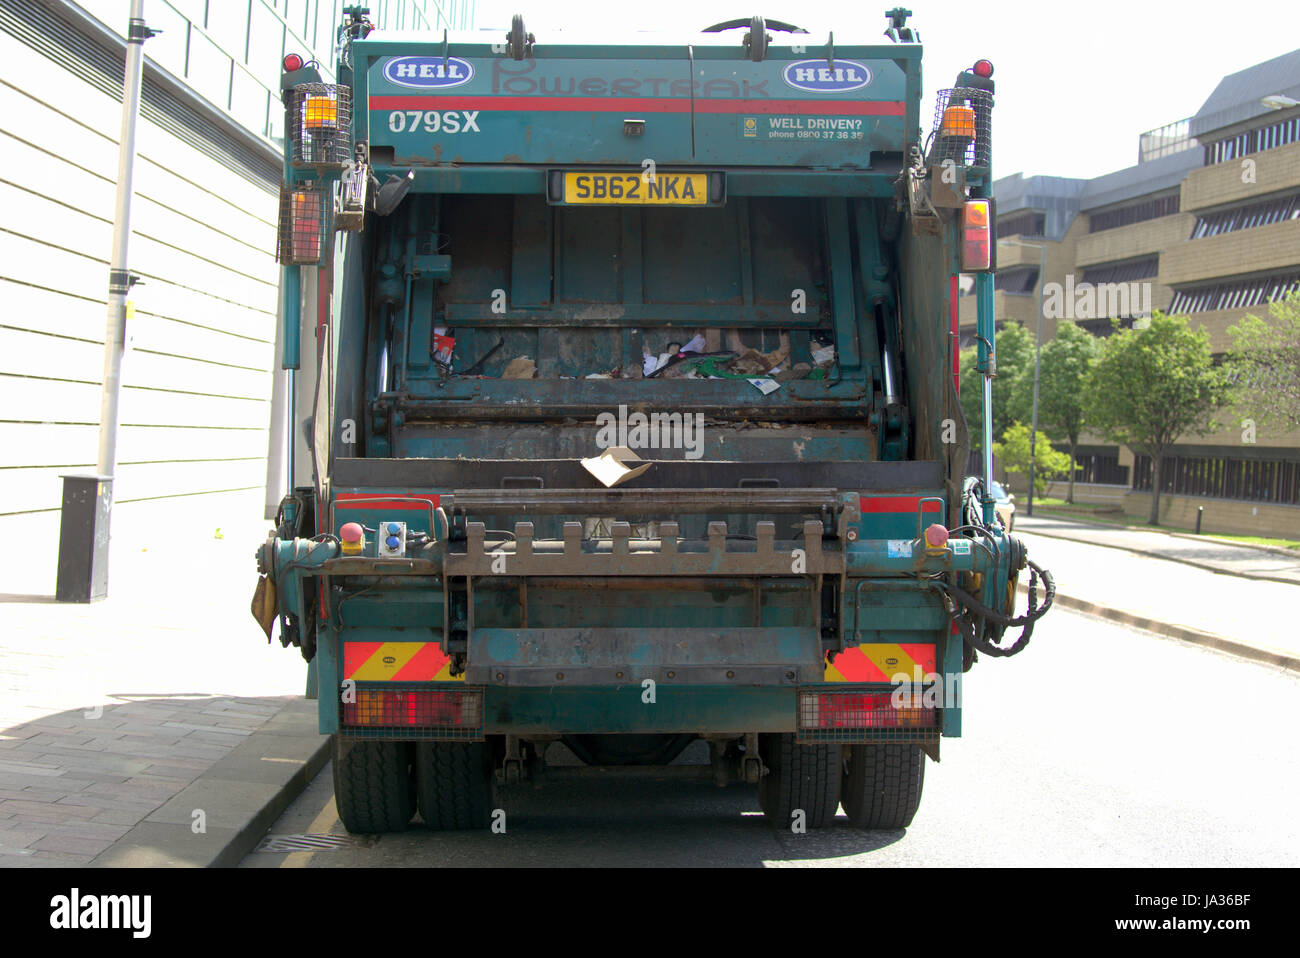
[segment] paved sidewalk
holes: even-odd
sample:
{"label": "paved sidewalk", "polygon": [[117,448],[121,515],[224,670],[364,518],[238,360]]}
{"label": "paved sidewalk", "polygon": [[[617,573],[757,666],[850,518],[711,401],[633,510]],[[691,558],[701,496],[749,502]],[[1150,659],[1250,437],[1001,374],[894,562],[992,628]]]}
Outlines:
{"label": "paved sidewalk", "polygon": [[1136,552],[1181,562],[1207,570],[1256,579],[1300,585],[1300,554],[1288,555],[1284,551],[1233,544],[1224,541],[1114,526],[1074,519],[1016,514],[1013,532],[1067,539]]}
{"label": "paved sidewalk", "polygon": [[[115,510],[109,599],[90,605],[54,603],[58,514],[0,518],[0,535],[25,549],[9,551],[0,598],[0,865],[85,865],[152,818],[253,736],[302,700],[306,666],[297,651],[269,645],[247,611],[256,576],[252,553],[270,524],[258,520],[258,497],[233,499],[227,529],[178,530],[182,506],[123,505]],[[210,845],[224,835],[228,809],[243,786],[236,784],[210,796],[203,813]],[[185,834],[201,835],[190,828],[197,807],[185,809]],[[307,724],[298,714],[296,730]]]}
{"label": "paved sidewalk", "polygon": [[[1017,520],[1015,534],[1024,536],[1032,560],[1053,574],[1059,596],[1068,597],[1098,608],[1076,607],[1177,637],[1234,652],[1214,639],[1218,637],[1266,653],[1255,658],[1295,668],[1300,661],[1300,630],[1295,623],[1295,608],[1300,599],[1296,586],[1204,570],[1174,561],[1117,549],[1099,549],[1085,542],[1036,534]],[[1043,619],[1044,638],[1051,615]]]}

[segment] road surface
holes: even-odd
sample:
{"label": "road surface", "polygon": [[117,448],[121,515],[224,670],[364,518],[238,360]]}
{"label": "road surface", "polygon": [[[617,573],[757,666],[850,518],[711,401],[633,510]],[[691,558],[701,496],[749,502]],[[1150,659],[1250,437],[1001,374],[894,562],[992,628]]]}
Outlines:
{"label": "road surface", "polygon": [[[1291,727],[1300,705],[1300,675],[1056,608],[1040,625],[1025,653],[1012,659],[982,660],[966,678],[963,738],[943,740],[942,763],[928,763],[923,804],[910,829],[870,833],[851,828],[842,813],[825,829],[799,834],[773,829],[759,812],[754,789],[668,779],[649,771],[633,780],[599,773],[505,795],[506,832],[438,833],[414,823],[408,832],[313,851],[251,852],[243,867],[704,865],[717,866],[1290,866],[1300,852],[1300,823],[1292,812],[1300,765]],[[274,836],[317,834],[348,841],[335,813],[328,766],[268,832]],[[695,747],[683,756],[704,757]]]}

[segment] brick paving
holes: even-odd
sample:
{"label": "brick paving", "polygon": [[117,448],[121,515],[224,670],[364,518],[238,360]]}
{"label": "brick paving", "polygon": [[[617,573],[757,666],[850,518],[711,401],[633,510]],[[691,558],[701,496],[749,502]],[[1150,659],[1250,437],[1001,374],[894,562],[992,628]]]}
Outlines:
{"label": "brick paving", "polygon": [[[150,533],[172,521],[165,509],[132,504],[116,508],[109,599],[89,605],[53,603],[59,516],[0,517],[0,536],[45,544],[4,577],[0,599],[0,867],[85,865],[188,786],[302,693],[306,668],[296,651],[268,645],[247,611],[255,577],[252,555],[268,524],[225,516],[220,539],[211,529],[172,541]],[[238,508],[255,517],[259,510],[246,496]]]}

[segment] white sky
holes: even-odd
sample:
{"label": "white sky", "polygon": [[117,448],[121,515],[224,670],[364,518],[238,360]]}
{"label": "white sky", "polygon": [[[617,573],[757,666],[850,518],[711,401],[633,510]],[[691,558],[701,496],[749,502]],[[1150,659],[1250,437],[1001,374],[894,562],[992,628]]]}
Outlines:
{"label": "white sky", "polygon": [[[1080,4],[1048,0],[1037,2],[960,2],[956,0],[806,0],[802,3],[725,0],[564,0],[476,0],[476,27],[508,27],[513,13],[522,13],[530,33],[579,28],[623,41],[638,30],[694,30],[761,11],[763,16],[806,27],[817,44],[833,29],[837,47],[852,42],[884,43],[885,9],[903,5],[914,12],[908,24],[919,30],[924,46],[922,128],[928,131],[933,119],[933,91],[952,84],[959,72],[981,57],[994,62],[997,89],[993,131],[995,178],[1015,173],[1092,177],[1136,164],[1139,133],[1195,114],[1221,77],[1300,47],[1300,3],[1295,0],[1246,0],[1235,4],[1212,1],[1093,0]],[[776,43],[785,35],[772,31]]]}

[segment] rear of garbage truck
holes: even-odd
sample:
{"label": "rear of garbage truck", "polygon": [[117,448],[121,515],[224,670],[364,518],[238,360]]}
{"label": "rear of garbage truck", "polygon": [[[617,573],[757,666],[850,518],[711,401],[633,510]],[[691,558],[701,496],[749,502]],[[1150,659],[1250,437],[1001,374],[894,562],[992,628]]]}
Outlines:
{"label": "rear of garbage truck", "polygon": [[[312,407],[293,412],[311,434],[313,482],[285,497],[276,533],[260,548],[256,615],[308,658],[318,687],[321,732],[332,735],[337,809],[351,832],[399,831],[418,817],[430,828],[486,827],[508,810],[511,787],[544,778],[547,752],[561,743],[587,765],[665,765],[702,739],[716,784],[756,788],[761,809],[778,827],[819,827],[843,810],[858,827],[903,828],[917,812],[927,760],[961,730],[961,678],[980,650],[1018,652],[1046,602],[1017,619],[1012,606],[1026,550],[996,524],[987,495],[964,481],[970,441],[957,398],[957,274],[989,270],[993,240],[988,195],[992,85],[978,68],[943,94],[933,134],[922,139],[921,46],[895,10],[887,42],[822,36],[756,17],[676,38],[648,35],[581,40],[529,32],[520,18],[503,35],[379,34],[353,9],[334,84],[308,64],[286,63],[286,178],[280,228],[286,299],[284,339],[318,367]],[[304,300],[317,342],[293,342]],[[1005,627],[1029,623],[1022,640],[1002,645]]]}

